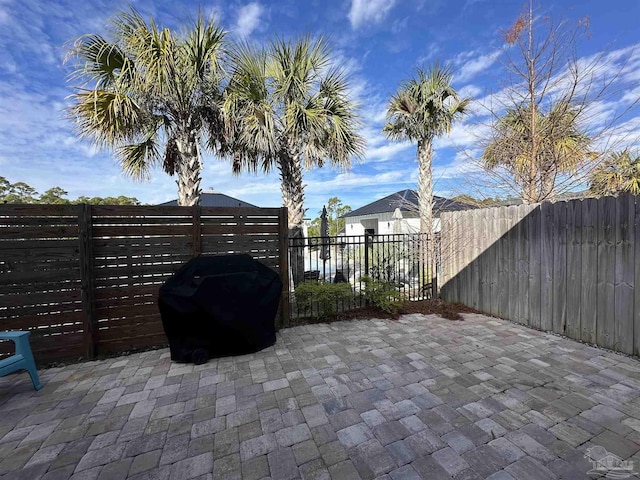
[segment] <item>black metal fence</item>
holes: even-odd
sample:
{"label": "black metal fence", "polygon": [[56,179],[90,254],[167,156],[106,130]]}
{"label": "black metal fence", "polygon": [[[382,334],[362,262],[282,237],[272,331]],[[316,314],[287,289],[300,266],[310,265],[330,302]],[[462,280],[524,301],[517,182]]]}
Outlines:
{"label": "black metal fence", "polygon": [[[362,307],[366,304],[367,278],[379,285],[384,284],[395,297],[410,301],[432,298],[437,289],[436,280],[436,258],[437,245],[430,245],[428,234],[400,234],[316,237],[289,239],[289,257],[291,274],[291,311],[292,323],[303,323],[323,313],[322,301],[326,304],[325,290],[309,287],[308,282],[327,284],[344,284],[350,286],[350,295],[344,285],[339,291],[331,313]],[[309,302],[309,295],[318,297]]]}

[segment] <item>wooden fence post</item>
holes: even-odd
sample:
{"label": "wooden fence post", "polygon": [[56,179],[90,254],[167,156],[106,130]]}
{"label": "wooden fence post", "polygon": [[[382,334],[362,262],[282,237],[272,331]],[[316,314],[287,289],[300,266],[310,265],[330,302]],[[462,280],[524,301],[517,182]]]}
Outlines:
{"label": "wooden fence post", "polygon": [[79,206],[78,220],[79,234],[79,254],[81,278],[82,306],[84,314],[83,330],[84,334],[85,354],[87,358],[95,358],[98,348],[98,331],[97,318],[95,308],[95,288],[93,264],[92,225],[92,206],[87,204],[83,204]]}
{"label": "wooden fence post", "polygon": [[289,257],[288,212],[286,207],[281,207],[279,214],[279,222],[278,226],[279,232],[279,256],[280,276],[282,281],[283,287],[281,298],[281,308],[280,325],[277,325],[277,329],[285,326],[289,326],[290,322],[290,296],[289,273]]}
{"label": "wooden fence post", "polygon": [[193,256],[196,257],[200,255],[202,251],[202,237],[201,233],[202,229],[201,216],[201,207],[198,205],[193,205],[192,210],[193,231],[192,248]]}

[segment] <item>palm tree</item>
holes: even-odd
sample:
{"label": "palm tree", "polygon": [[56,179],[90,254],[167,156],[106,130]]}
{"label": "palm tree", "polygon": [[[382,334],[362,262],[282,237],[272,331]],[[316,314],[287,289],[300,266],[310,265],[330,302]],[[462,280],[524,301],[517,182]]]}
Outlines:
{"label": "palm tree", "polygon": [[[256,51],[243,44],[231,54],[233,66],[223,108],[229,141],[225,152],[234,158],[234,172],[279,169],[283,203],[288,209],[288,222],[290,238],[301,238],[304,213],[304,197],[303,168],[323,167],[325,162],[345,168],[350,166],[351,160],[362,156],[365,144],[358,130],[360,124],[354,106],[349,97],[349,85],[342,70],[332,65],[328,44],[321,38],[316,40],[306,37],[293,42],[274,41],[267,50]],[[303,262],[293,261],[294,267],[294,283],[298,282]]]}
{"label": "palm tree", "polygon": [[529,105],[508,109],[504,116],[497,121],[493,137],[487,145],[481,157],[487,169],[503,168],[514,177],[515,183],[522,188],[521,196],[526,203],[533,203],[553,198],[558,175],[574,172],[584,161],[594,156],[590,149],[591,140],[578,126],[579,109],[566,102],[558,102],[544,114],[539,105],[533,114]]}
{"label": "palm tree", "polygon": [[223,133],[222,116],[218,107],[221,99],[220,87],[222,78],[221,61],[224,33],[213,20],[208,21],[200,14],[183,36],[177,36],[168,29],[159,27],[151,19],[148,24],[136,10],[117,13],[112,22],[112,38],[108,40],[97,34],[85,35],[76,40],[69,52],[69,57],[76,65],[71,78],[79,80],[81,85],[71,97],[73,102],[69,113],[76,119],[80,136],[92,139],[98,146],[114,150],[124,172],[139,180],[147,179],[153,166],[159,165],[170,175],[177,174],[179,205],[195,205],[199,200],[202,163],[201,149],[203,145],[215,149],[219,148]]}
{"label": "palm tree", "polygon": [[590,191],[598,195],[613,195],[626,193],[634,195],[640,195],[640,154],[637,153],[633,154],[627,149],[620,152],[613,152],[608,159],[593,170],[590,180]]}
{"label": "palm tree", "polygon": [[387,112],[387,123],[383,130],[391,140],[417,142],[417,158],[419,166],[418,193],[418,206],[420,218],[420,232],[425,233],[432,233],[432,211],[433,184],[432,177],[432,143],[435,138],[450,132],[453,122],[465,112],[470,102],[469,98],[461,99],[451,85],[452,76],[448,69],[435,65],[425,71],[418,68],[416,77],[402,83],[399,89],[391,98]]}

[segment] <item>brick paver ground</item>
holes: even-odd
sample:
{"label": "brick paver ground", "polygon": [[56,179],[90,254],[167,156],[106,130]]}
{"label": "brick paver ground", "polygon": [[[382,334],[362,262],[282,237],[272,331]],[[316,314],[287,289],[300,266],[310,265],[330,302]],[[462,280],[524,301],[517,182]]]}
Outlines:
{"label": "brick paver ground", "polygon": [[0,378],[0,476],[5,479],[54,480],[163,479],[371,479],[582,479],[591,467],[583,453],[608,451],[640,467],[640,361],[481,315],[466,315],[465,322],[453,322],[433,316],[407,315],[399,321],[367,320],[297,327],[280,332],[276,346],[255,354],[214,360],[200,367],[171,363],[167,349],[41,371],[42,391],[34,392],[26,374]]}

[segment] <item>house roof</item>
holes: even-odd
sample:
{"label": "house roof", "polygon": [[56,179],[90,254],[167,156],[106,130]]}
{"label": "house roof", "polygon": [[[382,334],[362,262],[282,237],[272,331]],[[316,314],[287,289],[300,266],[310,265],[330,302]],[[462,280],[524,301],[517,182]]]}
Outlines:
{"label": "house roof", "polygon": [[[215,192],[203,192],[200,197],[200,205],[204,207],[256,207],[255,205],[221,193]],[[178,201],[176,200],[175,200],[159,204],[163,206],[178,206]]]}
{"label": "house roof", "polygon": [[[344,215],[343,218],[393,212],[398,208],[402,211],[416,211],[418,203],[418,198],[416,190],[405,189],[363,206]],[[470,209],[475,207],[469,204],[444,198],[445,197],[433,196],[433,208],[434,214],[444,211],[457,211]]]}

